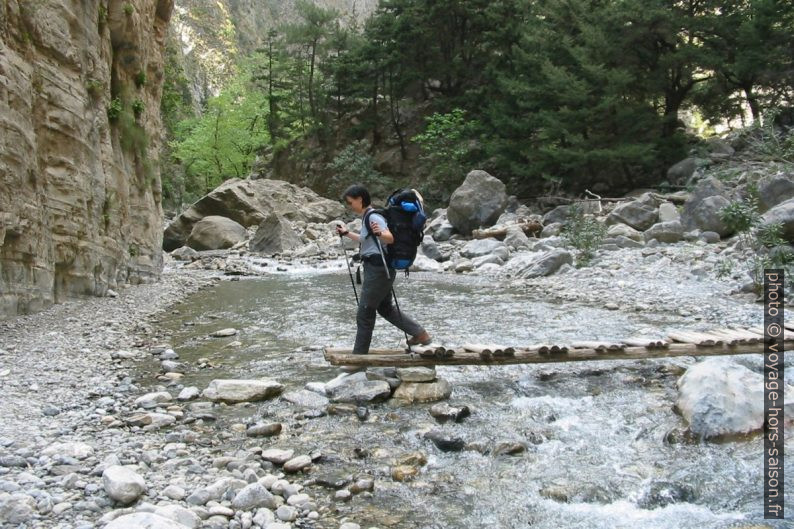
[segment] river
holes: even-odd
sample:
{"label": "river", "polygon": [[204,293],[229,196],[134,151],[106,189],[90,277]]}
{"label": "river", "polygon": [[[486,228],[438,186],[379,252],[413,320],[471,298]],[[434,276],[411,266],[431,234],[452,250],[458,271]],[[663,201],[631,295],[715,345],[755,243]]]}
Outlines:
{"label": "river", "polygon": [[[438,375],[450,381],[454,389],[450,403],[470,406],[473,415],[458,424],[439,426],[427,412],[431,404],[402,406],[390,402],[370,407],[370,417],[362,423],[354,416],[326,416],[307,419],[291,404],[277,400],[255,405],[228,407],[213,427],[222,432],[235,422],[251,423],[262,417],[284,423],[282,436],[265,442],[235,438],[241,446],[289,447],[305,453],[319,450],[324,456],[315,473],[374,477],[375,493],[356,496],[348,503],[336,503],[333,513],[367,527],[418,528],[654,528],[665,529],[743,527],[762,522],[762,439],[759,435],[724,443],[666,442],[667,434],[684,424],[672,408],[677,394],[675,384],[683,369],[696,361],[691,357],[658,360],[595,362],[494,367],[438,367]],[[351,346],[355,331],[355,300],[345,265],[337,263],[325,270],[300,270],[221,282],[182,301],[157,323],[184,362],[195,366],[199,358],[208,358],[215,368],[190,371],[180,383],[204,388],[214,378],[274,378],[286,386],[286,391],[302,389],[308,381],[328,381],[339,373],[322,359],[322,346]],[[483,277],[416,273],[395,283],[400,306],[424,325],[438,341],[455,344],[474,342],[520,345],[549,341],[612,339],[642,334],[663,336],[666,330],[697,327],[671,311],[633,313],[595,308],[580,303],[554,304]],[[503,442],[522,442],[528,449],[519,455],[485,455],[475,450],[443,453],[421,435],[434,427],[491,448]],[[389,470],[395,458],[415,452],[423,452],[428,460],[415,481],[393,482]],[[403,335],[379,318],[372,346],[395,347]],[[241,331],[232,338],[208,338],[210,332],[227,327]],[[313,486],[309,492],[319,498],[332,495],[332,491]],[[794,492],[794,474],[786,467],[786,488]],[[786,434],[786,449],[791,452],[793,435]],[[226,347],[232,341],[242,342],[238,347]],[[737,357],[752,363],[752,355]]]}

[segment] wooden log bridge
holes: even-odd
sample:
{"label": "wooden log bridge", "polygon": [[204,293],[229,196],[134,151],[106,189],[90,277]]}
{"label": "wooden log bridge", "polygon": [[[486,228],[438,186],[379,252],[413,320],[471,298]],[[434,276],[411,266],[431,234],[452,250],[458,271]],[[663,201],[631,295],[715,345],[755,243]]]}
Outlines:
{"label": "wooden log bridge", "polygon": [[[536,344],[523,347],[512,347],[487,344],[465,344],[453,347],[431,344],[427,346],[413,346],[410,353],[407,349],[370,349],[369,355],[354,355],[350,349],[324,348],[325,359],[332,365],[341,365],[375,367],[404,367],[450,365],[501,365],[606,360],[648,359],[681,356],[706,356],[733,355],[764,352],[763,327],[742,328],[734,326],[709,331],[671,331],[665,338],[643,337],[633,337],[617,341],[576,341],[569,344]],[[794,350],[794,324],[785,323],[783,351]]]}

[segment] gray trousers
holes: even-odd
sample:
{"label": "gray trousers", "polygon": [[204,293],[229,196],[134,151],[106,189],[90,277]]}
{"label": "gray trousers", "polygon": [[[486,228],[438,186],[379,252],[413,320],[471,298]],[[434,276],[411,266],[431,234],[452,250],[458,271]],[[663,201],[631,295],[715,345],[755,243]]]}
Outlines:
{"label": "gray trousers", "polygon": [[388,321],[411,336],[415,336],[425,332],[423,328],[404,312],[399,313],[392,300],[391,290],[396,276],[396,271],[390,268],[387,276],[386,267],[363,263],[364,277],[357,314],[357,331],[353,354],[368,354],[376,319],[376,313],[381,315]]}

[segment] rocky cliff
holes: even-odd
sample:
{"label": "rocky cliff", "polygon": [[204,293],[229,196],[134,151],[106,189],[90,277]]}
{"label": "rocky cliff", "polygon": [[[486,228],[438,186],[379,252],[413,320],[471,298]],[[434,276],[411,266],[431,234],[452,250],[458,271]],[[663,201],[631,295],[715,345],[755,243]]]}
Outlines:
{"label": "rocky cliff", "polygon": [[[234,72],[235,61],[241,56],[247,56],[266,42],[269,31],[287,23],[295,22],[299,19],[296,0],[176,0],[173,19],[169,33],[170,44],[175,53],[175,60],[186,77],[191,98],[198,112],[205,100],[217,95],[224,84]],[[344,24],[361,24],[376,8],[378,0],[313,0],[320,7],[337,10]]]}
{"label": "rocky cliff", "polygon": [[102,295],[123,282],[137,283],[158,278],[162,265],[162,224],[161,191],[157,155],[162,141],[159,107],[163,74],[163,49],[174,0],[5,0],[0,7],[0,225],[0,317],[35,311],[71,296]]}

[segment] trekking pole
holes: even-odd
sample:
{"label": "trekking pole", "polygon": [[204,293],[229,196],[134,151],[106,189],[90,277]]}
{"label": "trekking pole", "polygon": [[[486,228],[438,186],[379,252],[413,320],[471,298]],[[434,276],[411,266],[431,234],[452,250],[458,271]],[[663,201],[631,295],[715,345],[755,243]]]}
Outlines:
{"label": "trekking pole", "polygon": [[[388,276],[391,277],[390,274],[389,269],[386,262],[384,253],[379,239],[376,235],[375,238],[383,262],[384,268]],[[404,322],[393,286],[392,286],[391,290],[400,319],[401,326],[404,326]],[[403,329],[404,334],[406,339],[406,345],[410,353],[413,354],[411,346],[408,342],[409,339],[406,331]]]}
{"label": "trekking pole", "polygon": [[352,270],[349,263],[345,246],[344,245],[343,237],[344,236],[340,235],[340,244],[342,247],[349,274],[349,275],[354,292],[355,297],[357,306],[359,304],[359,300],[352,273]]}

